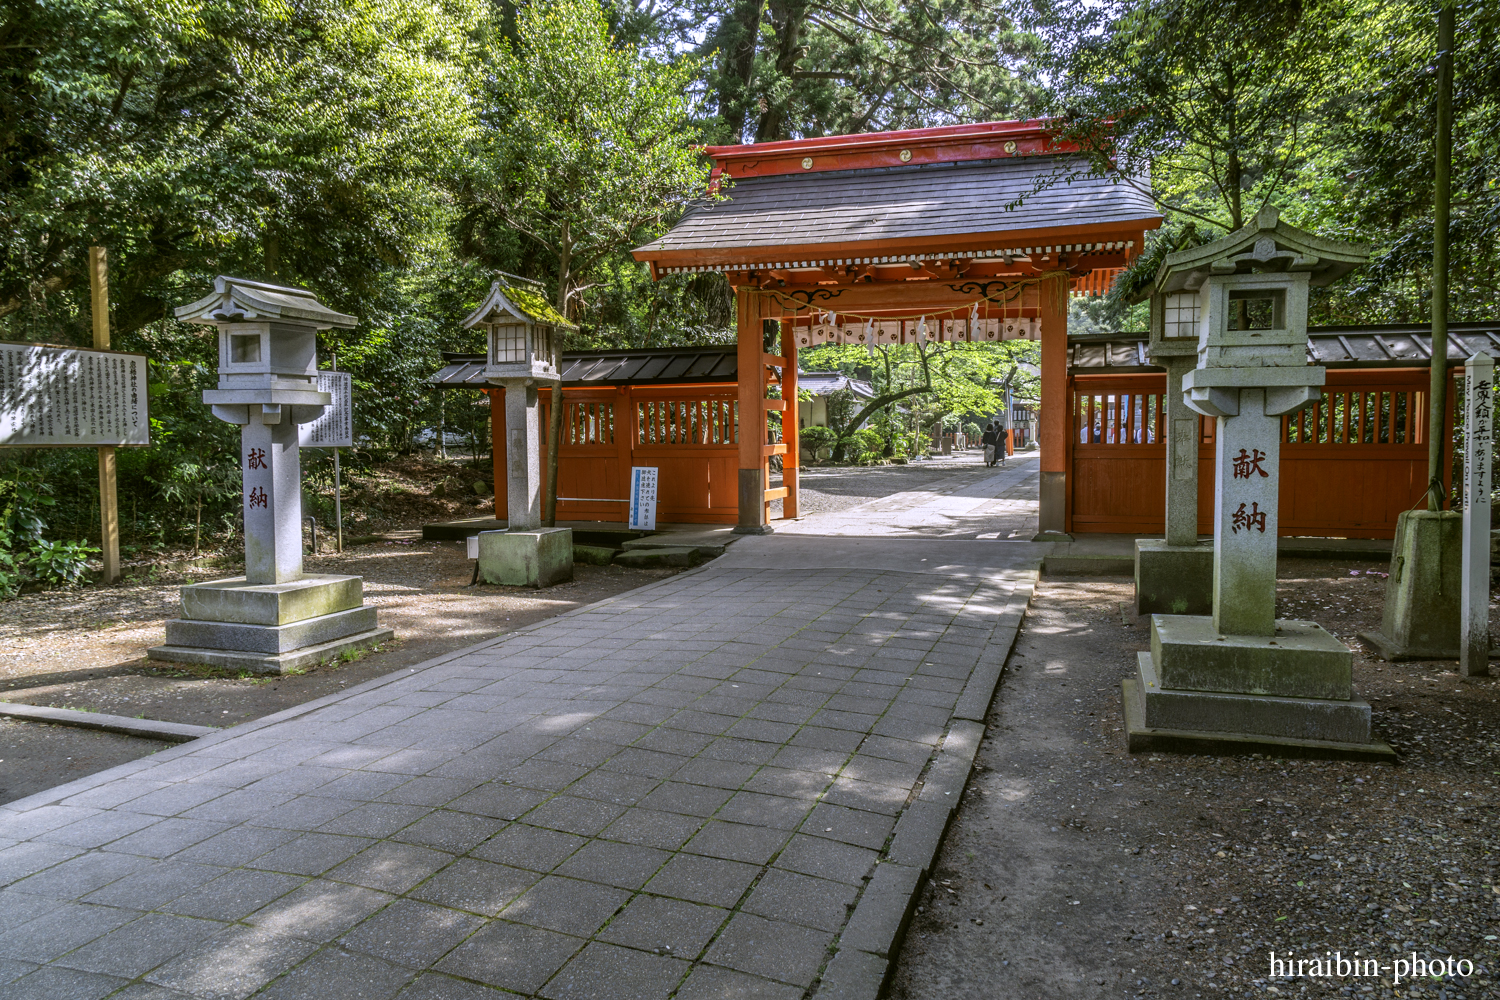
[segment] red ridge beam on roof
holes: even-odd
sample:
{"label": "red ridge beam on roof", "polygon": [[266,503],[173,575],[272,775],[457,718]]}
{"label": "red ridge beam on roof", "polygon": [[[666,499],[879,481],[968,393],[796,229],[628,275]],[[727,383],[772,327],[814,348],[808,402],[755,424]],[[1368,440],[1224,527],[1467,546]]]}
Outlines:
{"label": "red ridge beam on roof", "polygon": [[1014,156],[1077,153],[1078,145],[1055,138],[1048,120],[994,122],[750,144],[705,147],[705,152],[714,162],[710,185],[714,188],[723,174],[736,178],[992,159]]}

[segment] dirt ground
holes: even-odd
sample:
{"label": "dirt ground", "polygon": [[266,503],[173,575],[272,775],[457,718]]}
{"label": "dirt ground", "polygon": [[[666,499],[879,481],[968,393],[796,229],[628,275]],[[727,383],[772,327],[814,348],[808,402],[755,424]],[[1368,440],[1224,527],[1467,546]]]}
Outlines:
{"label": "dirt ground", "polygon": [[[1500,681],[1459,678],[1453,662],[1381,663],[1356,643],[1355,689],[1375,707],[1375,731],[1401,755],[1399,765],[1126,753],[1118,682],[1134,671],[1135,653],[1148,647],[1148,620],[1134,617],[1130,580],[1043,580],[1009,662],[970,785],[904,946],[891,995],[899,1000],[1122,997],[1343,996],[1476,1000],[1500,996],[1500,867],[1496,775],[1500,773]],[[1344,639],[1378,625],[1384,581],[1370,564],[1285,560],[1278,586],[1279,616],[1314,618]],[[1280,979],[1271,976],[1272,952],[1277,958],[1376,957],[1386,969],[1375,976]],[[1472,976],[1394,981],[1391,964],[1414,953],[1422,960],[1473,962]]]}
{"label": "dirt ground", "polygon": [[[164,642],[164,620],[179,614],[178,586],[188,581],[230,575],[222,568],[182,567],[153,581],[30,594],[0,604],[0,700],[218,727],[269,714],[520,627],[649,583],[676,571],[577,565],[573,581],[543,590],[469,585],[472,569],[462,542],[396,541],[357,546],[342,554],[307,558],[308,571],[363,575],[367,604],[377,607],[381,623],[396,629],[397,639],[354,661],[316,668],[300,675],[258,679],[146,660],[146,647]],[[0,733],[0,801],[7,801],[121,762],[161,748],[149,742],[26,723],[9,723]]]}

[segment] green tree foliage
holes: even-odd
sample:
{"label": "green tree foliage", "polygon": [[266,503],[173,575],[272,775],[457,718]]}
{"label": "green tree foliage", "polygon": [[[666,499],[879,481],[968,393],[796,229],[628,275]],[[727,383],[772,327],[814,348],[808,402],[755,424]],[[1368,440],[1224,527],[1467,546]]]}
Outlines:
{"label": "green tree foliage", "polygon": [[[837,436],[836,457],[844,457],[848,438],[871,423],[886,441],[885,454],[903,451],[936,420],[950,414],[986,422],[1001,409],[1007,384],[1013,393],[1025,394],[1034,389],[1036,378],[1029,373],[1039,357],[1038,344],[1027,341],[941,343],[873,346],[873,355],[865,346],[828,344],[806,349],[799,354],[800,365],[807,371],[838,371],[853,377],[869,376],[876,393],[832,428]],[[897,410],[898,405],[909,414],[904,419]]]}
{"label": "green tree foliage", "polygon": [[[1315,291],[1311,319],[1325,323],[1424,322],[1429,316],[1435,111],[1435,8],[1430,2],[1365,0],[1149,0],[1083,5],[1050,4],[1035,27],[1050,43],[1043,65],[1055,84],[1049,108],[1091,155],[1094,170],[1117,164],[1150,188],[1168,217],[1107,307],[1115,315],[1148,280],[1167,251],[1209,241],[1242,224],[1264,203],[1276,203],[1288,222],[1337,238],[1372,244],[1372,263],[1329,289]],[[1500,117],[1500,9],[1477,0],[1456,2],[1454,204],[1452,227],[1451,308],[1454,320],[1491,318],[1500,274],[1500,151],[1494,140]]]}
{"label": "green tree foliage", "polygon": [[516,19],[514,40],[497,34],[487,48],[484,109],[471,151],[476,174],[467,191],[471,215],[487,213],[546,252],[559,313],[575,313],[574,297],[596,268],[623,249],[649,238],[672,213],[702,192],[708,171],[691,146],[696,135],[686,94],[697,67],[691,60],[658,60],[612,38],[604,12],[591,0],[547,0],[522,8]]}
{"label": "green tree foliage", "polygon": [[723,0],[701,7],[711,20],[702,51],[714,54],[706,82],[708,102],[716,114],[719,142],[764,141],[964,122],[1014,114],[1036,94],[1020,71],[1034,50],[1035,39],[1019,29],[1002,8],[974,0],[941,0],[919,3],[891,0]]}
{"label": "green tree foliage", "polygon": [[412,260],[432,226],[438,187],[470,114],[461,80],[476,11],[459,0],[440,6],[415,0],[313,0],[290,5],[272,0],[22,0],[7,7],[0,45],[0,316],[27,311],[22,330],[56,329],[48,297],[85,284],[86,246],[107,245],[117,261],[112,284],[115,329],[126,333],[167,314],[174,276],[215,271],[264,275],[308,283],[342,306],[375,290],[383,274]]}

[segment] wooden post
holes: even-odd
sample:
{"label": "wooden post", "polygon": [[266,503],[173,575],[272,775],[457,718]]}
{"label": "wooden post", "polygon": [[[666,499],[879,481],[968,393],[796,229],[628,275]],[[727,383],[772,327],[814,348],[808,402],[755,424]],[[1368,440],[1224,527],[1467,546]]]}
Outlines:
{"label": "wooden post", "polygon": [[[1453,0],[1448,0],[1439,6],[1437,41],[1436,145],[1434,167],[1434,224],[1432,270],[1430,388],[1430,425],[1440,426],[1446,409],[1448,322],[1448,237],[1451,184],[1453,57],[1455,16]],[[1443,485],[1449,476],[1443,462],[1444,442],[1434,435],[1429,441],[1429,510],[1440,511],[1446,506]]]}
{"label": "wooden post", "polygon": [[[99,446],[98,461],[101,525],[101,547],[103,555],[103,581],[110,584],[120,577],[116,457],[114,446]],[[89,250],[89,267],[93,329],[93,345],[95,350],[108,350],[110,346],[107,258],[105,247],[92,246]]]}
{"label": "wooden post", "polygon": [[786,362],[782,377],[782,393],[786,407],[782,414],[783,440],[787,448],[783,459],[783,485],[788,491],[783,501],[783,518],[794,519],[799,517],[800,426],[797,393],[798,349],[792,323],[787,320],[781,320],[779,340],[781,355]]}
{"label": "wooden post", "polygon": [[1465,465],[1462,519],[1462,592],[1460,611],[1459,659],[1460,673],[1465,676],[1485,676],[1489,674],[1490,531],[1492,479],[1494,360],[1486,354],[1475,354],[1466,361]]}
{"label": "wooden post", "polygon": [[761,314],[761,297],[757,288],[742,286],[736,288],[738,409],[738,450],[739,454],[738,491],[739,520],[733,532],[744,534],[765,534],[771,532],[765,520],[765,493],[767,488],[763,447],[766,442],[764,355],[764,338]]}
{"label": "wooden post", "polygon": [[1068,474],[1066,441],[1069,410],[1067,396],[1068,357],[1067,332],[1068,284],[1066,277],[1055,277],[1041,283],[1039,299],[1041,350],[1041,386],[1040,395],[1041,425],[1039,431],[1040,463],[1039,532],[1044,533],[1063,533],[1066,529],[1067,478]]}

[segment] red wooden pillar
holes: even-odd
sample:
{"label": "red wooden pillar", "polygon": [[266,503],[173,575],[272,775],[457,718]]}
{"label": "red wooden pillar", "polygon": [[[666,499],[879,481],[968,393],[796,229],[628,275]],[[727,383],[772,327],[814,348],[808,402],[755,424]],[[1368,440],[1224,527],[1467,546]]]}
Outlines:
{"label": "red wooden pillar", "polygon": [[764,451],[766,446],[764,340],[759,290],[748,286],[738,286],[736,290],[738,406],[738,497],[739,519],[734,531],[743,534],[763,534],[771,532],[765,517],[765,496],[767,489]]}
{"label": "red wooden pillar", "polygon": [[782,373],[782,396],[785,402],[785,408],[782,413],[782,437],[786,450],[783,456],[783,486],[787,491],[783,504],[783,518],[799,518],[798,501],[799,491],[800,439],[799,403],[797,397],[798,348],[792,323],[782,319],[780,326],[780,350],[785,363]]}
{"label": "red wooden pillar", "polygon": [[1067,316],[1069,283],[1066,277],[1054,277],[1041,282],[1039,303],[1041,350],[1040,427],[1039,432],[1040,464],[1039,531],[1044,532],[1065,532],[1067,501],[1067,422],[1068,414],[1067,369],[1068,365]]}

